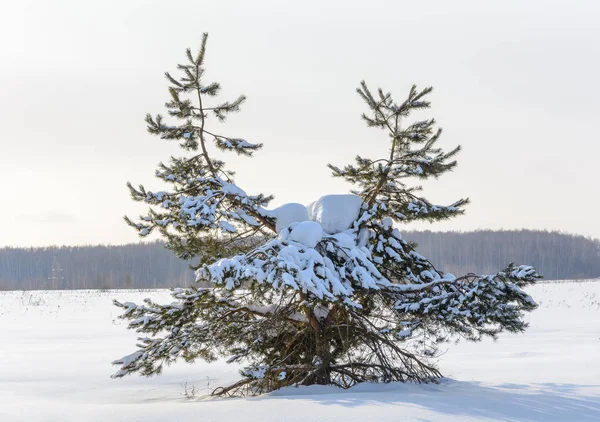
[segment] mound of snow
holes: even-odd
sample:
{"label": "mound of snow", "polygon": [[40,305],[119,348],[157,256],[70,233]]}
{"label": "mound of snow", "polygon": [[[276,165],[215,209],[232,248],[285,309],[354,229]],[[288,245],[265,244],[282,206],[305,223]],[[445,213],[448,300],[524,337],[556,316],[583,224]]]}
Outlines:
{"label": "mound of snow", "polygon": [[286,203],[268,213],[276,219],[276,229],[277,233],[280,233],[282,229],[288,226],[292,223],[297,222],[301,222],[309,220],[308,215],[308,211],[306,207],[302,204],[296,203]]}
{"label": "mound of snow", "polygon": [[309,247],[314,248],[318,242],[322,240],[323,234],[323,230],[322,226],[318,223],[311,221],[304,221],[294,225],[290,233],[288,238],[293,241],[301,243]]}
{"label": "mound of snow", "polygon": [[351,231],[345,232],[337,233],[331,236],[331,237],[335,239],[339,247],[349,249],[351,249],[358,245],[357,244],[355,237]]}
{"label": "mound of snow", "polygon": [[352,223],[357,220],[363,202],[361,197],[351,194],[336,194],[332,195],[327,195],[323,196],[311,204],[307,206],[309,220],[320,223],[324,231],[330,234],[339,233],[351,227]]}

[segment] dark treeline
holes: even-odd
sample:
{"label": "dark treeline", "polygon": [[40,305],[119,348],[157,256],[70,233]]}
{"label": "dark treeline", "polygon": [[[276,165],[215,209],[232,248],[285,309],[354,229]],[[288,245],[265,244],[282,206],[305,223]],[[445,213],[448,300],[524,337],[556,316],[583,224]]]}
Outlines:
{"label": "dark treeline", "polygon": [[[155,288],[164,287],[187,286],[193,282],[194,275],[187,262],[178,259],[159,242],[112,246],[93,246],[26,248],[0,248],[0,290],[68,289]],[[435,266],[444,271],[458,275],[473,272],[480,274],[493,273],[502,268],[510,261],[531,264],[547,279],[579,279],[600,277],[600,241],[580,236],[554,232],[522,230],[515,231],[438,232],[424,231],[405,232],[404,237],[419,244],[418,251],[430,259]]]}
{"label": "dark treeline", "polygon": [[425,231],[404,233],[404,237],[418,244],[418,252],[425,256],[439,269],[457,275],[473,272],[479,274],[492,274],[503,268],[509,262],[513,261],[518,264],[528,264],[534,266],[543,277],[550,280],[595,278],[600,276],[600,240],[587,237],[556,232],[525,230],[498,231],[483,230],[472,232],[437,232]]}
{"label": "dark treeline", "polygon": [[93,246],[26,248],[0,248],[0,289],[9,290],[64,289],[153,288],[175,286],[186,286],[193,282],[194,275],[188,263],[179,259],[160,242],[110,246]]}

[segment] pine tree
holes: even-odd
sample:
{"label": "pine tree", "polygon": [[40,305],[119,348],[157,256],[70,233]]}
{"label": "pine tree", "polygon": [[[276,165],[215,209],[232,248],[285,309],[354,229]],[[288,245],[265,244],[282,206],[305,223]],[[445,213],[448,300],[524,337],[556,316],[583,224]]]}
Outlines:
{"label": "pine tree", "polygon": [[[496,337],[502,331],[519,332],[527,328],[522,314],[537,307],[533,299],[521,289],[540,278],[532,267],[511,264],[494,275],[456,277],[438,270],[403,238],[395,225],[414,220],[442,220],[461,214],[468,200],[463,198],[448,206],[435,205],[419,195],[420,187],[408,185],[409,180],[435,178],[455,168],[458,147],[447,153],[437,146],[441,132],[433,119],[406,124],[410,112],[430,107],[426,97],[431,88],[419,91],[413,86],[406,100],[399,104],[380,89],[375,96],[363,81],[357,91],[370,111],[362,116],[368,126],[385,130],[391,143],[389,156],[380,159],[356,158],[356,163],[342,168],[330,165],[334,177],[341,177],[357,187],[352,195],[326,195],[307,208],[297,204],[269,211],[264,208],[272,197],[262,195],[248,196],[233,181],[223,162],[208,156],[207,139],[212,139],[219,148],[249,155],[260,147],[243,141],[219,136],[205,130],[206,113],[211,110],[220,121],[230,112],[238,110],[244,98],[210,108],[203,106],[203,97],[217,94],[218,84],[201,85],[207,36],[196,58],[188,51],[188,64],[178,66],[185,74],[179,81],[167,74],[172,100],[166,105],[171,115],[185,121],[181,126],[166,126],[160,116],[147,118],[150,132],[168,139],[180,140],[183,149],[202,152],[189,159],[172,159],[170,165],[161,165],[157,176],[175,185],[173,191],[153,193],[131,188],[134,197],[166,211],[151,211],[138,222],[127,221],[144,235],[157,228],[172,249],[183,258],[200,256],[203,262],[196,271],[197,285],[187,289],[173,289],[174,303],[163,305],[147,300],[142,304],[116,302],[132,329],[147,336],[139,338],[138,351],[113,362],[120,367],[114,378],[133,373],[149,376],[160,373],[164,365],[180,359],[213,361],[220,358],[245,364],[240,382],[217,388],[212,394],[258,394],[291,385],[331,384],[346,388],[364,381],[434,381],[442,375],[427,359],[436,354],[438,344],[460,336],[474,341],[486,336]],[[197,104],[179,96],[192,92],[198,96]]]}

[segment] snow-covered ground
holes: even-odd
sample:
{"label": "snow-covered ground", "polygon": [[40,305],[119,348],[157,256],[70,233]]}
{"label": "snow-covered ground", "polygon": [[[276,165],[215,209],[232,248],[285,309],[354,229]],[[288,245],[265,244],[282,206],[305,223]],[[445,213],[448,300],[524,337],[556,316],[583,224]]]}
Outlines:
{"label": "snow-covered ground", "polygon": [[0,421],[151,421],[242,421],[467,421],[482,420],[505,421],[600,421],[600,280],[589,282],[544,282],[528,290],[541,306],[530,316],[531,328],[523,335],[503,335],[498,342],[448,344],[448,351],[439,358],[439,366],[448,379],[437,385],[360,385],[347,391],[321,387],[291,388],[266,396],[243,399],[202,399],[211,388],[238,379],[237,367],[222,363],[189,365],[182,363],[165,369],[163,375],[149,379],[133,376],[118,380],[108,378],[116,370],[109,362],[134,350],[135,333],[125,329],[125,322],[115,319],[119,311],[111,303],[112,299],[137,300],[146,297],[168,301],[168,291],[116,291],[0,292]]}

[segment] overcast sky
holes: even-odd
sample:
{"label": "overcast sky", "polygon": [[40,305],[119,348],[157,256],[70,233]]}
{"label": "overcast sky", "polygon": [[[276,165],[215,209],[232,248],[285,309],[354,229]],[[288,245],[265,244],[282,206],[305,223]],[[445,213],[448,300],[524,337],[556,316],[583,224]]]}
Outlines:
{"label": "overcast sky", "polygon": [[345,165],[357,154],[378,159],[388,148],[385,133],[366,128],[359,117],[364,107],[354,90],[361,79],[392,92],[400,102],[412,84],[433,86],[431,115],[444,129],[442,147],[464,146],[456,171],[426,185],[425,196],[435,203],[445,204],[467,195],[473,201],[464,216],[442,223],[408,226],[436,230],[508,229],[519,228],[560,230],[600,238],[600,140],[597,132],[600,110],[600,1],[324,1],[101,1],[16,1],[3,3],[1,20],[0,107],[0,245],[24,246],[136,242],[137,234],[122,221],[122,214],[137,215],[144,209],[130,200],[125,182],[144,183],[148,189],[158,186],[153,176],[157,162],[179,153],[177,146],[145,133],[144,113],[162,113],[168,95],[163,73],[182,61],[186,47],[198,48],[202,32],[209,32],[207,78],[222,82],[224,98],[247,94],[248,102],[242,112],[234,116],[218,131],[265,145],[254,159],[223,157],[237,173],[236,182],[249,193],[275,194],[274,206],[287,202],[309,203],[323,194],[346,192],[350,186],[331,178],[326,163]]}

